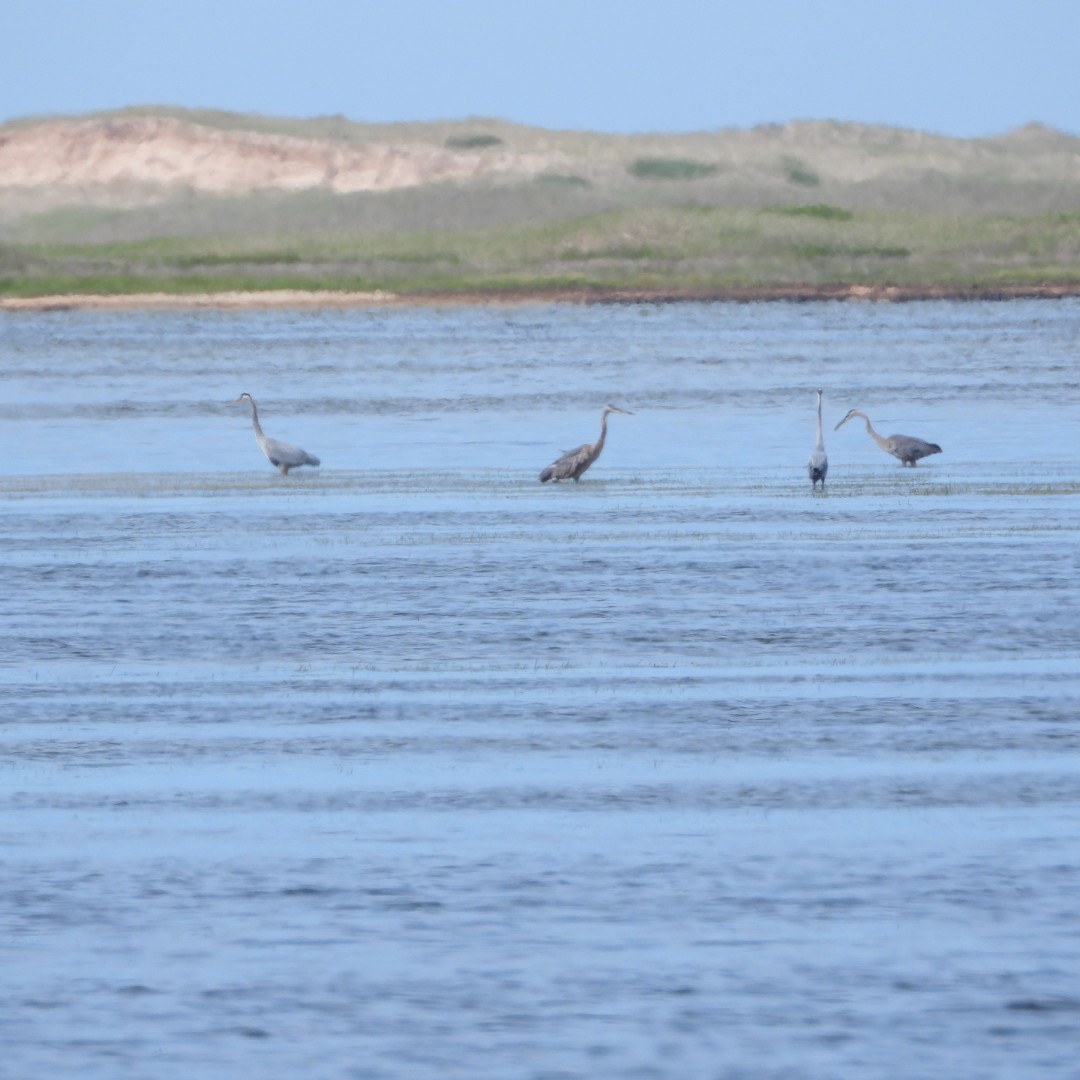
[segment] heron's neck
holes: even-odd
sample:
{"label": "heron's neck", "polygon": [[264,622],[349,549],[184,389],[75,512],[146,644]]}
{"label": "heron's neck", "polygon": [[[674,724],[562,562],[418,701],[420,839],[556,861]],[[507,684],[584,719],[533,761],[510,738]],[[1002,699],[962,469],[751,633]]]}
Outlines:
{"label": "heron's neck", "polygon": [[253,426],[257,437],[262,438],[263,434],[259,421],[256,406],[253,400],[248,400],[251,407]]}
{"label": "heron's neck", "polygon": [[598,452],[603,446],[606,438],[607,428],[607,412],[605,411],[602,416],[601,429],[600,435],[593,448]]}
{"label": "heron's neck", "polygon": [[822,425],[822,414],[821,401],[819,397],[817,408],[817,448],[824,449]]}
{"label": "heron's neck", "polygon": [[868,417],[863,414],[859,414],[864,421],[867,433],[873,438],[878,445],[884,449],[888,449],[888,441],[882,437],[874,430]]}

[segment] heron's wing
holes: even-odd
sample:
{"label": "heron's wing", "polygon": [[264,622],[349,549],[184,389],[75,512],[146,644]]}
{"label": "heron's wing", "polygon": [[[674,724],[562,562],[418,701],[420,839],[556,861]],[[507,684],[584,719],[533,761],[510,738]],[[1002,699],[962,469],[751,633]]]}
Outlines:
{"label": "heron's wing", "polygon": [[893,452],[905,455],[913,460],[917,460],[930,455],[941,452],[941,447],[916,437],[901,435],[894,435],[889,437],[889,442],[893,448]]}
{"label": "heron's wing", "polygon": [[587,460],[592,448],[590,444],[584,444],[565,453],[549,466],[551,473],[555,478],[562,479],[569,477]]}
{"label": "heron's wing", "polygon": [[306,464],[319,465],[319,459],[294,445],[270,438],[266,438],[264,444],[266,455],[273,465],[279,466],[283,464],[293,466]]}
{"label": "heron's wing", "polygon": [[575,448],[564,452],[557,461],[556,464],[563,462],[580,459],[585,457],[591,449],[591,444],[583,444]]}

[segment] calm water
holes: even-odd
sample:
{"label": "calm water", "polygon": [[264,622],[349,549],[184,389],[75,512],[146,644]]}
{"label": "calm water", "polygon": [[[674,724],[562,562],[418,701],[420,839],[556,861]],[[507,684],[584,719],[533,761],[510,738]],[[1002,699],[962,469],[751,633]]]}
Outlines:
{"label": "calm water", "polygon": [[[14,1078],[626,1078],[1075,1077],[1080,1023],[1080,303],[788,305],[261,313],[0,315],[0,1072]],[[535,474],[562,450],[594,438],[605,401],[637,412],[612,418],[605,455],[578,486],[540,487]],[[245,408],[227,403],[246,389],[260,402],[265,430],[320,455],[324,468],[280,478],[257,451]],[[867,410],[878,429],[939,441],[945,452],[909,470],[879,451],[857,423],[831,430],[851,406]],[[810,494],[815,387],[825,388],[828,493]]]}

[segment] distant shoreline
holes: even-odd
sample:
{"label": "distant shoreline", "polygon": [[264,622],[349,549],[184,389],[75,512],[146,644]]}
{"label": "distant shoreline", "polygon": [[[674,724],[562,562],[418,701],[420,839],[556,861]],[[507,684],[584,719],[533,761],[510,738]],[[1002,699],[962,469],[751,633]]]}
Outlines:
{"label": "distant shoreline", "polygon": [[1059,299],[1080,296],[1080,282],[1059,284],[950,286],[946,285],[767,285],[668,289],[588,288],[468,290],[405,294],[380,291],[287,290],[199,293],[174,293],[62,294],[31,297],[0,297],[0,311],[45,312],[71,310],[171,310],[198,309],[226,310],[297,309],[339,309],[373,307],[478,306],[561,303],[576,304],[667,304],[697,302],[784,302],[851,301],[889,302],[940,301],[990,302],[1029,299]]}

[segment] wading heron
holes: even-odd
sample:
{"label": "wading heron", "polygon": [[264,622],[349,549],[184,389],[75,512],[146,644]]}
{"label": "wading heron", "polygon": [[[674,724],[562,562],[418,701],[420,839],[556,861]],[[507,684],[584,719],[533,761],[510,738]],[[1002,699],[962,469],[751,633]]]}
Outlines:
{"label": "wading heron", "polygon": [[635,415],[630,411],[607,405],[602,414],[600,437],[593,445],[587,443],[565,453],[539,474],[539,482],[570,480],[578,481],[584,472],[597,460],[604,446],[607,430],[607,418],[610,413],[618,413],[626,415]]}
{"label": "wading heron", "polygon": [[245,401],[250,404],[252,419],[256,441],[270,462],[279,469],[282,475],[287,475],[290,469],[301,465],[320,466],[320,460],[299,447],[270,438],[263,433],[259,421],[256,405],[250,394],[244,392],[233,403]]}
{"label": "wading heron", "polygon": [[882,449],[901,461],[904,466],[914,467],[919,459],[942,452],[942,448],[938,444],[928,442],[919,438],[900,434],[895,434],[888,437],[882,437],[874,430],[868,417],[861,411],[853,409],[836,425],[835,431],[853,417],[859,417],[864,421],[867,432]]}
{"label": "wading heron", "polygon": [[812,484],[812,489],[816,489],[817,483],[821,483],[823,490],[828,469],[828,462],[823,439],[822,424],[822,390],[818,389],[817,394],[817,420],[816,424],[817,436],[816,444],[808,462],[808,471]]}

